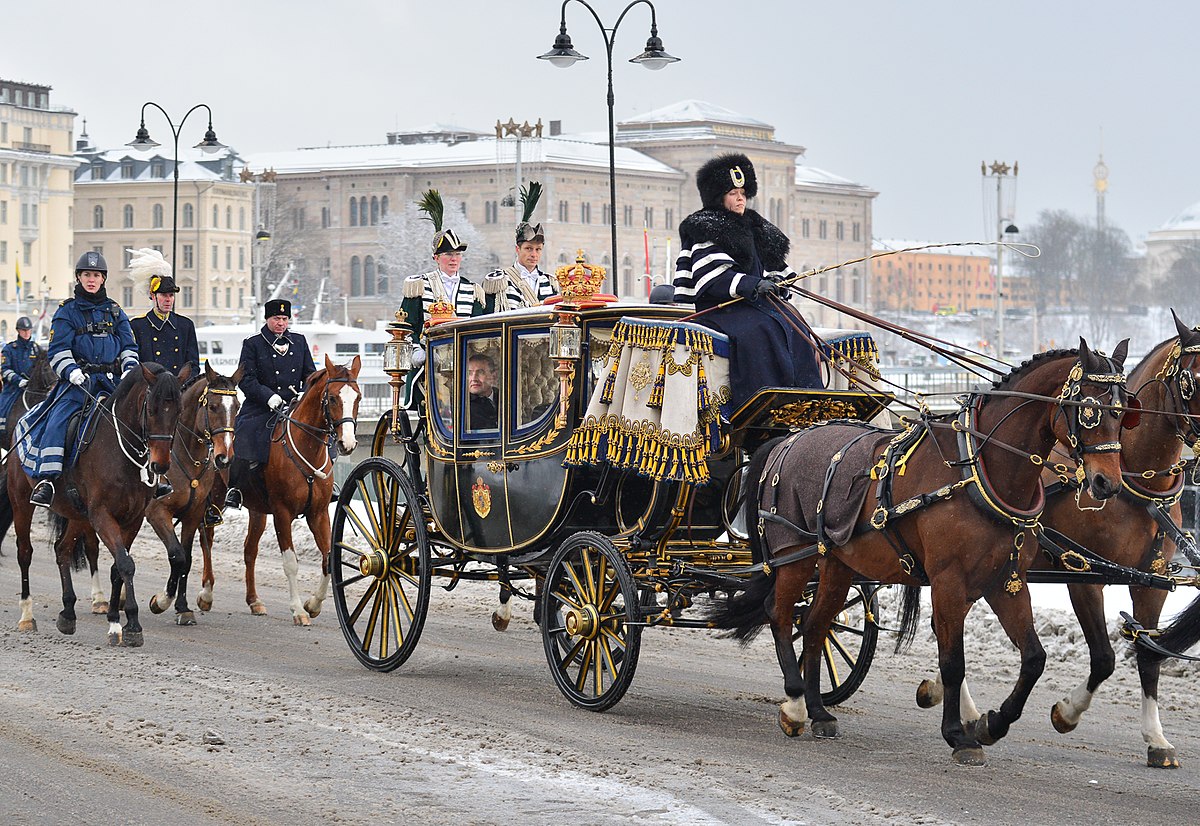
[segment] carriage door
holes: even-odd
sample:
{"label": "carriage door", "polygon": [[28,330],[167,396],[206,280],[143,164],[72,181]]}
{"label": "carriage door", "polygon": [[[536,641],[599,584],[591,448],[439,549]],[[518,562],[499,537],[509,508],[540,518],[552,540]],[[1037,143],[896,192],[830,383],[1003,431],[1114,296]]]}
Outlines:
{"label": "carriage door", "polygon": [[505,416],[504,394],[507,376],[499,332],[462,337],[459,350],[458,393],[458,436],[456,450],[457,499],[462,518],[464,546],[482,550],[502,550],[512,547],[512,535],[507,501],[505,465],[502,459],[501,440]]}

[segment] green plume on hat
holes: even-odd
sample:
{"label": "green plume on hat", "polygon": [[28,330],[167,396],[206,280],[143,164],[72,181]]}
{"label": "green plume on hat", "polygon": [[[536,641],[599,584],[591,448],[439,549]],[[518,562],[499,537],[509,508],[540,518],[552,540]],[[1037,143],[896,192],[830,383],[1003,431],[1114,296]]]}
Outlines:
{"label": "green plume on hat", "polygon": [[443,226],[444,212],[444,203],[437,189],[430,189],[422,195],[421,199],[417,203],[419,210],[425,214],[426,219],[433,223],[435,232],[440,232]]}
{"label": "green plume on hat", "polygon": [[534,181],[530,181],[527,186],[521,186],[520,195],[523,210],[521,220],[522,223],[528,223],[530,220],[541,196],[542,188],[540,182]]}

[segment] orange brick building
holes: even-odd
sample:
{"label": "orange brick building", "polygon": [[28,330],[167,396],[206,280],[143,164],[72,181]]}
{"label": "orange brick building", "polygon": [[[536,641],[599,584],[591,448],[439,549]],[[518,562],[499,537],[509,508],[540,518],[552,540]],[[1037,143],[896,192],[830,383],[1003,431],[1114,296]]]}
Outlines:
{"label": "orange brick building", "polygon": [[[873,259],[871,263],[871,293],[873,311],[947,313],[981,311],[990,313],[995,307],[994,251],[990,248],[946,247],[912,252],[902,252]],[[1006,264],[1003,284],[1006,308],[1027,308],[1031,306],[1027,278],[1011,272]],[[878,253],[920,246],[920,242],[874,241],[873,252]]]}

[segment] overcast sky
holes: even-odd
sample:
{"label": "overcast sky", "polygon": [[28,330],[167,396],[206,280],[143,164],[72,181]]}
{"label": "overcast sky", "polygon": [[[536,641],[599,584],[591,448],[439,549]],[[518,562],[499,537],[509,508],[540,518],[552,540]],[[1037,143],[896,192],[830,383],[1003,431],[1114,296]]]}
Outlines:
{"label": "overcast sky", "polygon": [[[625,61],[642,50],[650,26],[647,6],[631,9],[617,33],[614,78],[617,120],[686,98],[703,99],[774,125],[778,139],[806,147],[806,162],[878,190],[873,225],[877,237],[938,240],[990,238],[996,186],[981,179],[980,160],[1019,161],[1014,220],[1029,223],[1043,209],[1060,208],[1088,218],[1096,214],[1092,174],[1101,147],[1110,172],[1107,217],[1136,241],[1200,198],[1196,167],[1199,3],[1017,0],[1000,3],[910,0],[656,0],[660,37],[682,62],[653,73]],[[133,139],[140,104],[154,99],[178,117],[197,101],[211,104],[219,138],[245,154],[315,145],[381,143],[387,131],[441,121],[486,129],[498,119],[561,119],[567,132],[606,130],[604,46],[598,25],[575,0],[566,9],[575,48],[593,59],[563,71],[533,58],[550,47],[559,27],[558,0],[287,0],[132,3],[61,0],[5,4],[0,76],[54,86],[51,102],[85,115],[94,145],[113,147]],[[625,0],[592,0],[607,26],[615,22]],[[195,144],[206,125],[193,114],[180,141]],[[166,124],[157,113],[146,119],[152,135],[165,144]]]}

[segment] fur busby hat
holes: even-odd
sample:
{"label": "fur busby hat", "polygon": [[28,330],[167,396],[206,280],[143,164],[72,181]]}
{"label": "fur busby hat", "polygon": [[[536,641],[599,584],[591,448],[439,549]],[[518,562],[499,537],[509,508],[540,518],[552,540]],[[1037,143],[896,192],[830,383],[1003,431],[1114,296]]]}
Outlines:
{"label": "fur busby hat", "polygon": [[264,303],[264,318],[271,318],[277,316],[285,316],[289,318],[292,316],[292,306],[290,301],[282,299],[272,299]]}
{"label": "fur busby hat", "polygon": [[464,252],[467,247],[451,229],[443,229],[444,211],[444,204],[439,192],[435,189],[429,189],[418,202],[418,209],[425,213],[425,217],[434,225],[435,233],[432,244],[432,255],[453,252]]}
{"label": "fur busby hat", "polygon": [[172,268],[160,251],[150,248],[136,249],[125,249],[130,256],[129,263],[131,275],[135,280],[148,279],[149,292],[154,293],[176,293],[180,291],[171,274]]}
{"label": "fur busby hat", "polygon": [[527,186],[521,188],[522,219],[516,228],[515,241],[517,246],[527,242],[539,242],[544,243],[545,239],[542,223],[530,224],[530,220],[540,198],[542,191],[541,183],[532,180]]}
{"label": "fur busby hat", "polygon": [[754,198],[757,193],[757,179],[753,165],[746,155],[738,153],[718,155],[700,167],[696,174],[696,184],[704,207],[708,209],[722,209],[724,195],[732,189],[740,187],[744,189],[748,200]]}

